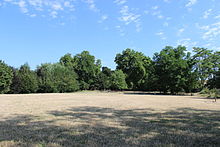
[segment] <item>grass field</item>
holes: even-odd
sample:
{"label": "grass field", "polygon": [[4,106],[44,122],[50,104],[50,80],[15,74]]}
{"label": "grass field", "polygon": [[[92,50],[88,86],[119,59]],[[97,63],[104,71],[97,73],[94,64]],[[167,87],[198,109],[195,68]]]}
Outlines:
{"label": "grass field", "polygon": [[202,98],[198,96],[177,96],[149,95],[144,93],[122,92],[118,93],[90,92],[80,92],[71,94],[41,94],[19,95],[0,95],[0,147],[20,146],[35,147],[51,146],[49,147],[70,146],[187,146],[220,146],[220,101],[214,103],[213,100]]}

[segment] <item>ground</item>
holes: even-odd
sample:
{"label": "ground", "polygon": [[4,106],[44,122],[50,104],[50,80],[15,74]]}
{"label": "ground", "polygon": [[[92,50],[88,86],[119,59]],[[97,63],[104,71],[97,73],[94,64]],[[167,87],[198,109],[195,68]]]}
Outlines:
{"label": "ground", "polygon": [[40,94],[18,95],[0,95],[0,147],[19,146],[36,147],[49,146],[51,147],[68,146],[187,146],[220,146],[220,100],[216,102],[215,101],[197,96],[184,96],[156,95],[139,92],[76,92],[78,93],[60,94]]}

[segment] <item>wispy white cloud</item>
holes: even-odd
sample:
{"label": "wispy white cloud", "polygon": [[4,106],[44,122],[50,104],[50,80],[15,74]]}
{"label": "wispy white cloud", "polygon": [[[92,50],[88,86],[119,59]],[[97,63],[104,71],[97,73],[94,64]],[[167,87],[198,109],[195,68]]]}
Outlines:
{"label": "wispy white cloud", "polygon": [[115,0],[114,3],[116,3],[118,5],[122,5],[126,3],[128,1],[126,0]]}
{"label": "wispy white cloud", "polygon": [[162,0],[166,3],[170,3],[172,1],[170,0]]}
{"label": "wispy white cloud", "polygon": [[120,15],[119,20],[125,23],[125,25],[128,25],[132,23],[135,24],[136,28],[136,30],[138,33],[141,29],[141,21],[140,19],[141,15],[139,14],[137,14],[131,11],[129,7],[126,5],[122,7],[121,7],[120,11],[121,17]]}
{"label": "wispy white cloud", "polygon": [[51,10],[50,15],[52,18],[57,18],[58,13],[56,12],[58,11],[52,11]]}
{"label": "wispy white cloud", "polygon": [[201,26],[197,25],[200,30],[204,31],[203,36],[202,34],[202,39],[210,41],[214,40],[218,37],[220,37],[220,22],[215,22],[217,23],[209,24],[211,25]]}
{"label": "wispy white cloud", "polygon": [[27,13],[28,11],[26,3],[24,0],[21,0],[18,2],[17,3],[23,13]]}
{"label": "wispy white cloud", "polygon": [[84,0],[84,3],[85,1],[88,5],[90,10],[91,10],[95,12],[101,11],[96,7],[96,6],[95,2],[93,1],[95,0]]}
{"label": "wispy white cloud", "polygon": [[102,15],[99,21],[98,22],[98,23],[102,23],[106,20],[108,19],[108,15]]}
{"label": "wispy white cloud", "polygon": [[154,10],[156,10],[160,7],[158,6],[153,6],[152,9]]}
{"label": "wispy white cloud", "polygon": [[11,4],[16,5],[20,8],[21,12],[31,17],[33,17],[37,16],[37,13],[44,13],[43,16],[48,16],[46,15],[53,17],[51,18],[56,18],[59,14],[60,12],[69,11],[73,11],[74,9],[74,2],[77,0],[4,0],[4,3],[7,4]]}
{"label": "wispy white cloud", "polygon": [[115,26],[115,28],[120,32],[120,36],[125,36],[125,32],[123,28],[119,25]]}
{"label": "wispy white cloud", "polygon": [[161,32],[156,32],[158,33],[154,34],[160,37],[160,39],[165,40],[167,39],[163,31],[159,31]]}
{"label": "wispy white cloud", "polygon": [[185,28],[180,28],[177,32],[177,36],[181,36],[181,35],[185,30]]}
{"label": "wispy white cloud", "polygon": [[216,19],[220,19],[220,14],[214,17]]}
{"label": "wispy white cloud", "polygon": [[178,40],[176,44],[179,45],[180,45],[184,46],[188,48],[189,47],[194,47],[199,43],[195,41],[191,41],[193,40],[190,38],[186,38]]}
{"label": "wispy white cloud", "polygon": [[168,27],[169,25],[169,23],[168,22],[164,22],[163,25],[164,27]]}
{"label": "wispy white cloud", "polygon": [[155,6],[151,7],[151,15],[157,17],[155,18],[161,19],[166,18],[164,16],[159,9],[159,6]]}
{"label": "wispy white cloud", "polygon": [[197,0],[188,0],[187,4],[184,6],[189,7],[190,7],[196,4],[197,2]]}
{"label": "wispy white cloud", "polygon": [[212,9],[208,9],[208,10],[204,12],[203,18],[206,19],[208,18],[212,11]]}
{"label": "wispy white cloud", "polygon": [[166,3],[169,3],[171,1],[169,0],[162,0]]}

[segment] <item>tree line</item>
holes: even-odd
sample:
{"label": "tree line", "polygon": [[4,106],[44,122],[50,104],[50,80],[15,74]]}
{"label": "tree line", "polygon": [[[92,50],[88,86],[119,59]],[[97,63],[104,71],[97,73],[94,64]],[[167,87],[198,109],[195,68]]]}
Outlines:
{"label": "tree line", "polygon": [[87,51],[84,51],[77,55],[66,54],[60,58],[59,62],[53,64],[49,63],[45,63],[38,66],[35,70],[31,70],[28,64],[24,64],[20,68],[16,68],[9,66],[1,60],[0,63],[0,93],[9,93],[13,94],[22,93],[57,93],[72,92],[80,90],[132,90],[159,91],[165,93],[177,94],[179,92],[198,92],[205,88],[213,89],[216,88],[220,88],[220,51],[215,52],[205,48],[194,47],[192,52],[187,52],[186,47],[182,46],[175,47],[167,46],[159,52],[154,54],[152,58],[149,57],[140,52],[130,49],[123,50],[122,53],[117,54],[115,58],[116,68],[114,71],[107,67],[102,67],[101,61],[97,59]]}

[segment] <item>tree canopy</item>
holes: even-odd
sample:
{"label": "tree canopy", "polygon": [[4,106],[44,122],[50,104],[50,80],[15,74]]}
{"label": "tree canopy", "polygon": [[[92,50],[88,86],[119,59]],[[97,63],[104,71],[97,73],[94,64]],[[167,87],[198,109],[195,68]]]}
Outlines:
{"label": "tree canopy", "polygon": [[79,90],[133,90],[156,91],[160,91],[164,93],[170,93],[175,94],[181,92],[188,92],[199,91],[206,87],[210,89],[220,88],[220,52],[198,47],[193,48],[192,52],[187,51],[186,47],[182,46],[173,47],[171,46],[167,46],[151,58],[142,53],[128,48],[117,54],[115,58],[116,67],[115,71],[107,67],[102,67],[101,60],[97,59],[87,51],[84,51],[76,55],[66,54],[60,58],[59,63],[44,63],[38,66],[36,70],[31,70],[28,64],[23,65],[17,69],[9,66],[2,61],[0,61],[0,93],[33,93],[38,92],[42,93],[61,92],[73,92]]}
{"label": "tree canopy", "polygon": [[2,61],[0,59],[0,93],[6,93],[10,90],[10,86],[12,82],[13,74],[12,69],[6,64]]}

